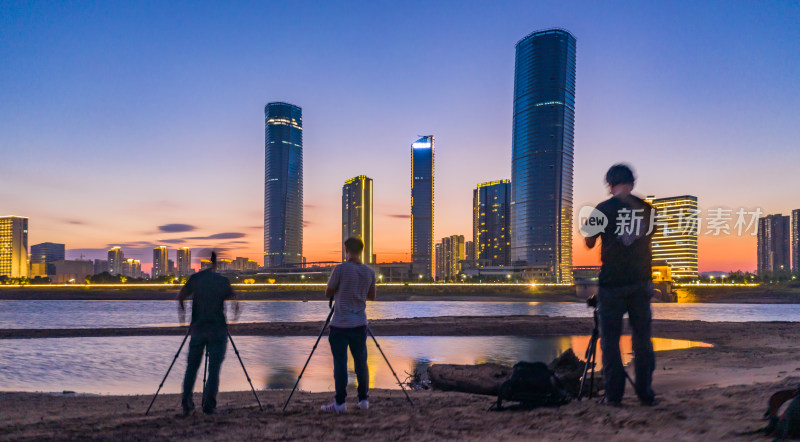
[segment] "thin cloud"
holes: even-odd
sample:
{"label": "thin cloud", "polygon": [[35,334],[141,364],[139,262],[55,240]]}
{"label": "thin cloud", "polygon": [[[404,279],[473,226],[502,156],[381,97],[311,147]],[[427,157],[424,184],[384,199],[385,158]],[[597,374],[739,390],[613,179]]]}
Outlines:
{"label": "thin cloud", "polygon": [[172,244],[180,244],[185,243],[185,240],[183,239],[161,239],[157,241],[161,243]]}
{"label": "thin cloud", "polygon": [[87,225],[87,223],[83,221],[74,219],[66,219],[62,220],[63,223],[73,225]]}
{"label": "thin cloud", "polygon": [[231,239],[235,239],[242,238],[246,236],[246,234],[239,232],[227,232],[223,233],[220,233],[207,236],[193,237],[189,237],[184,239],[193,240],[208,240]]}
{"label": "thin cloud", "polygon": [[186,224],[179,224],[167,224],[158,226],[159,232],[172,233],[177,233],[193,231],[197,229],[195,226]]}
{"label": "thin cloud", "polygon": [[308,227],[312,225],[313,223],[309,221],[304,220],[303,223],[303,227]]}
{"label": "thin cloud", "polygon": [[408,214],[387,214],[386,216],[393,218],[402,219],[409,219],[412,217]]}

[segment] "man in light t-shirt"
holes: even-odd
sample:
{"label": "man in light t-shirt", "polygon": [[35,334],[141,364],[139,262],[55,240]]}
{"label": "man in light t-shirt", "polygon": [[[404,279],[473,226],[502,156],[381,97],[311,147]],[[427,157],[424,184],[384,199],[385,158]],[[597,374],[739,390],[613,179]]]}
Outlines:
{"label": "man in light t-shirt", "polygon": [[334,268],[327,285],[326,296],[335,300],[334,313],[330,324],[329,341],[334,362],[335,401],[322,407],[323,411],[339,413],[346,411],[347,361],[347,348],[352,353],[357,380],[358,402],[358,409],[368,409],[368,395],[369,381],[366,344],[367,336],[367,319],[365,309],[367,300],[374,301],[376,296],[375,275],[373,270],[361,262],[360,257],[364,245],[359,238],[349,238],[343,243],[349,259]]}

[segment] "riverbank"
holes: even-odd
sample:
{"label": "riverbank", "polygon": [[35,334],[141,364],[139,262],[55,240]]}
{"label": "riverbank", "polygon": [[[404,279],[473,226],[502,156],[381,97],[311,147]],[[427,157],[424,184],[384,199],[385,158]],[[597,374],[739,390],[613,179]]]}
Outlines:
{"label": "riverbank", "polygon": [[[582,302],[584,298],[577,296],[574,286],[488,285],[379,285],[377,302],[406,301],[456,301],[511,302]],[[48,286],[0,287],[0,300],[174,300],[180,288],[174,286],[130,287],[121,284],[119,287],[69,286]],[[721,286],[683,286],[675,289],[678,295],[678,302],[699,303],[800,304],[800,287],[776,286],[765,285],[749,287]],[[324,285],[279,285],[255,286],[239,285],[235,287],[240,300],[269,301],[301,301],[324,300]]]}
{"label": "riverbank", "polygon": [[[574,402],[557,409],[542,409],[524,412],[488,413],[492,397],[455,393],[420,391],[411,393],[418,406],[412,410],[399,391],[373,391],[368,413],[354,411],[342,416],[322,416],[316,409],[331,398],[329,393],[298,393],[285,415],[279,411],[287,391],[258,391],[266,412],[257,411],[251,392],[223,393],[220,397],[218,415],[207,417],[197,413],[187,419],[176,418],[180,401],[176,394],[159,397],[149,418],[142,416],[153,392],[144,392],[139,396],[93,396],[23,393],[0,393],[4,406],[4,418],[0,424],[0,432],[7,439],[33,438],[166,439],[327,439],[340,440],[357,438],[376,439],[452,440],[541,439],[618,439],[665,438],[669,440],[716,440],[737,438],[739,432],[759,428],[767,397],[777,389],[795,387],[800,380],[800,327],[792,323],[717,323],[655,320],[653,336],[708,342],[715,346],[658,352],[654,386],[662,401],[656,408],[641,407],[629,396],[621,409],[597,406],[594,401]],[[511,317],[460,317],[377,320],[370,323],[376,335],[429,335],[469,336],[494,335],[545,336],[586,333],[591,329],[591,320],[581,319],[519,316]],[[240,324],[231,330],[233,334],[316,335],[322,323]],[[744,439],[759,440],[755,435]]]}

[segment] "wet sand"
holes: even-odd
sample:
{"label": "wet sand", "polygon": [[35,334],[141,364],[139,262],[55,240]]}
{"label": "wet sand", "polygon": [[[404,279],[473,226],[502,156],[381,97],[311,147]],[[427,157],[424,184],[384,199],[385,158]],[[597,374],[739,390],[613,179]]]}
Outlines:
{"label": "wet sand", "polygon": [[[259,391],[266,412],[257,411],[251,392],[221,393],[218,415],[208,417],[198,413],[186,419],[178,418],[179,402],[177,395],[160,396],[149,417],[142,416],[154,392],[142,392],[142,396],[84,396],[36,393],[0,393],[3,409],[0,431],[4,439],[48,438],[151,439],[334,439],[494,440],[501,439],[587,440],[592,439],[637,440],[657,438],[672,440],[715,440],[739,438],[761,441],[760,436],[742,436],[737,433],[759,428],[767,397],[777,389],[795,387],[800,381],[800,326],[796,323],[707,323],[696,321],[654,321],[654,336],[709,342],[715,347],[658,352],[654,386],[662,401],[657,407],[642,407],[628,396],[622,408],[608,408],[591,401],[574,402],[556,409],[495,413],[486,412],[493,397],[448,392],[412,391],[417,408],[411,409],[399,391],[373,390],[369,412],[351,411],[345,415],[329,416],[317,411],[318,407],[332,398],[330,393],[297,393],[285,415],[280,410],[288,391]],[[520,317],[424,318],[373,321],[371,326],[376,335],[504,335],[535,336],[586,333],[591,329],[590,319]],[[316,335],[322,323],[288,323],[280,324],[247,324],[231,330],[235,334]]]}

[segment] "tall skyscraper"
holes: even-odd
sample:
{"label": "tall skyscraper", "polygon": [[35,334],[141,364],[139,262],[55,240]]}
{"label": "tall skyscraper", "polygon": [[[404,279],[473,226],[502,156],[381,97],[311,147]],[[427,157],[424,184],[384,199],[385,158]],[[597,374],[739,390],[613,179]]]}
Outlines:
{"label": "tall skyscraper", "polygon": [[[373,264],[373,258],[373,180],[363,175],[346,180],[342,190],[342,241],[352,237],[360,238],[364,243],[364,248],[361,255],[361,261],[366,264]],[[342,245],[343,261],[347,259],[346,251]]]}
{"label": "tall skyscraper", "polygon": [[187,247],[177,248],[176,260],[177,258],[177,276],[179,277],[186,276],[191,274],[191,250]]}
{"label": "tall skyscraper", "polygon": [[511,185],[509,179],[480,183],[473,193],[473,238],[475,242],[475,259],[479,260],[479,266],[507,266],[511,264],[510,253],[510,211]]}
{"label": "tall skyscraper", "polygon": [[437,279],[447,281],[452,281],[457,279],[458,274],[461,270],[461,261],[466,260],[465,251],[465,241],[463,235],[450,235],[452,236],[442,238],[440,243],[436,243],[436,266],[436,275]]}
{"label": "tall skyscraper", "polygon": [[771,272],[776,273],[790,270],[790,217],[777,214],[759,218],[758,222],[757,243],[757,249],[758,257],[757,261],[759,273]]}
{"label": "tall skyscraper", "polygon": [[434,135],[427,135],[411,144],[411,252],[412,268],[415,275],[422,275],[422,278],[432,278],[434,251],[433,241],[434,219]]}
{"label": "tall skyscraper", "polygon": [[302,112],[300,107],[283,102],[274,102],[266,105],[265,110],[265,198],[264,221],[264,249],[265,257],[264,266],[275,267],[302,263],[303,237],[303,149]]}
{"label": "tall skyscraper", "polygon": [[55,275],[56,271],[54,263],[65,259],[65,244],[46,242],[31,246],[30,262],[33,264],[36,263],[44,263],[45,265],[47,275]]}
{"label": "tall skyscraper", "polygon": [[28,247],[28,218],[16,216],[4,216],[0,218],[0,276],[6,276],[10,278],[27,278],[29,274]]}
{"label": "tall skyscraper", "polygon": [[153,278],[157,278],[163,276],[169,275],[168,262],[168,252],[166,246],[158,246],[153,249],[153,264],[151,274]]}
{"label": "tall skyscraper", "polygon": [[518,42],[516,46],[512,144],[511,260],[514,265],[547,266],[552,280],[559,282],[572,282],[572,212],[576,53],[576,39],[568,31],[557,29],[533,32]]}
{"label": "tall skyscraper", "polygon": [[791,244],[793,272],[800,278],[800,209],[796,209],[792,211],[791,220]]}
{"label": "tall skyscraper", "polygon": [[655,198],[649,195],[645,200],[653,206],[657,214],[657,221],[652,239],[652,261],[663,261],[671,268],[671,275],[673,279],[694,280],[698,278],[698,237],[699,231],[698,206],[697,197],[689,195],[662,198]]}
{"label": "tall skyscraper", "polygon": [[121,274],[128,277],[133,278],[141,278],[141,264],[139,260],[128,258],[122,262],[122,269]]}
{"label": "tall skyscraper", "polygon": [[107,265],[109,273],[116,275],[122,275],[122,263],[124,260],[124,256],[123,252],[120,247],[113,247],[109,249],[107,257]]}

